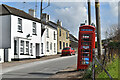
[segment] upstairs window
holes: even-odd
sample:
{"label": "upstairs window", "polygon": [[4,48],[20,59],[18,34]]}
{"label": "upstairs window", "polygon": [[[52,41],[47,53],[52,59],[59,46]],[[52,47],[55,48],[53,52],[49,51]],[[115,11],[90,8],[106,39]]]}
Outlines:
{"label": "upstairs window", "polygon": [[68,32],[66,32],[66,39],[68,39]]}
{"label": "upstairs window", "polygon": [[59,29],[59,36],[61,36],[61,29]]}
{"label": "upstairs window", "polygon": [[22,19],[18,18],[18,32],[22,32]]}
{"label": "upstairs window", "polygon": [[37,23],[33,22],[33,35],[34,35],[38,34],[36,32],[36,24]]}
{"label": "upstairs window", "polygon": [[56,36],[55,35],[56,35],[54,30],[54,41],[55,39],[56,41]]}
{"label": "upstairs window", "polygon": [[49,29],[47,27],[47,38],[49,38]]}

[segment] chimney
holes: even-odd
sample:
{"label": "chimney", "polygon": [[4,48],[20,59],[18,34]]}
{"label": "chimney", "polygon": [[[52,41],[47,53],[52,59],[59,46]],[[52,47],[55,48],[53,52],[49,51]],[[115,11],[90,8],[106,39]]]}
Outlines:
{"label": "chimney", "polygon": [[42,21],[44,22],[48,22],[50,19],[50,15],[49,15],[45,13],[43,13],[42,16]]}
{"label": "chimney", "polygon": [[62,22],[59,20],[58,19],[57,24],[58,26],[62,26]]}
{"label": "chimney", "polygon": [[35,17],[35,10],[33,9],[29,9],[29,14],[34,17]]}

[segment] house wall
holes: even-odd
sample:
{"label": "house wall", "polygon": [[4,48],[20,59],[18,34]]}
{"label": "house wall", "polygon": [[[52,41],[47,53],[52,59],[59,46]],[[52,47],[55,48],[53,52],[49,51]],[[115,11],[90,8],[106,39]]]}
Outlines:
{"label": "house wall", "polygon": [[45,56],[46,52],[46,26],[43,27],[45,27],[45,31],[43,33],[42,37],[43,49],[43,53],[41,53],[41,56]]}
{"label": "house wall", "polygon": [[[47,38],[47,29],[46,32],[46,49],[45,47],[46,51],[45,55],[53,55],[57,54],[57,29],[55,29],[49,26],[47,26],[47,28],[49,31],[48,30],[49,34],[49,38]],[[47,42],[49,42],[49,51],[47,51]],[[56,36],[55,34],[56,39],[54,41],[54,30],[55,32]],[[52,42],[52,48],[51,50],[50,46]],[[54,49],[54,42],[55,44],[55,52]]]}
{"label": "house wall", "polygon": [[0,63],[4,62],[4,49],[0,49]]}
{"label": "house wall", "polygon": [[11,46],[11,38],[10,40],[11,34],[10,21],[10,15],[2,15],[4,16],[0,16],[0,24],[1,22],[0,27],[0,48],[2,49],[6,48],[10,48]]}
{"label": "house wall", "polygon": [[[18,39],[18,43],[20,46],[20,40],[29,41],[29,46],[31,42],[32,44],[33,42],[33,46],[31,47],[33,47],[32,52],[33,56],[29,55],[20,55],[20,48],[18,51],[18,57],[19,59],[30,58],[36,58],[36,43],[40,44],[39,45],[39,57],[41,53],[41,23],[36,22],[31,20],[25,19],[17,16],[11,15],[11,50],[10,48],[9,53],[11,56],[10,55],[11,59],[14,59],[15,58],[14,51],[14,40],[17,39]],[[22,29],[23,33],[19,32],[18,31],[18,18],[22,19]],[[33,31],[32,33],[33,26],[33,22],[37,23],[36,24],[37,31],[37,35],[32,35]],[[26,36],[28,36],[26,35],[30,34],[30,37],[27,38]],[[30,52],[30,47],[29,50]],[[25,51],[24,52],[25,54]]]}
{"label": "house wall", "polygon": [[[69,46],[69,41],[70,43],[69,38],[69,31],[67,31],[63,29],[59,27],[57,29],[58,34],[57,35],[57,52],[60,53],[61,53],[61,52],[63,48],[63,42],[65,42],[65,46],[66,48],[66,43],[68,43],[68,48]],[[66,32],[68,32],[68,39],[66,39]],[[59,30],[61,29],[61,37],[60,35],[60,31]],[[60,40],[61,42],[61,50],[60,47]]]}

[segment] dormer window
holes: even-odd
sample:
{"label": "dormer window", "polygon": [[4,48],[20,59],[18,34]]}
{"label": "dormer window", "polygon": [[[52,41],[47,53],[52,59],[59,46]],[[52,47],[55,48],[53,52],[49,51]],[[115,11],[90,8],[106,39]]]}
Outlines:
{"label": "dormer window", "polygon": [[18,32],[22,32],[22,19],[18,18]]}
{"label": "dormer window", "polygon": [[33,35],[37,35],[36,30],[36,24],[37,23],[33,22]]}

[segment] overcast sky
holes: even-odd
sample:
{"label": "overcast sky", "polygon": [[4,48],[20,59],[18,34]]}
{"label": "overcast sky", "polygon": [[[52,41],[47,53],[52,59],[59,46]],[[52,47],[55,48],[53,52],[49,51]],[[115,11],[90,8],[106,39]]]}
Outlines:
{"label": "overcast sky", "polygon": [[[75,36],[78,37],[78,33],[80,24],[83,23],[84,23],[85,19],[86,21],[88,16],[87,11],[87,2],[51,2],[50,7],[47,8],[42,12],[47,13],[50,15],[50,20],[54,22],[56,22],[58,19],[63,22],[62,23],[63,27],[67,28],[70,32],[71,33]],[[106,38],[105,37],[104,34],[107,29],[112,25],[114,24],[118,24],[118,2],[114,2],[115,1],[113,0],[113,2],[104,2],[100,2],[100,7],[101,23],[101,27],[102,39]],[[33,8],[31,9],[35,9],[36,2],[25,2],[27,3],[19,2],[2,2],[2,3],[16,8],[21,9],[28,13],[28,9]],[[91,9],[92,17],[92,21],[93,23],[97,22],[95,20],[95,9],[94,5],[95,5],[93,1],[91,5],[92,11]],[[40,2],[37,2],[37,16],[39,19],[40,12],[39,14],[40,10]],[[44,8],[47,4],[45,1],[43,4],[43,6]]]}

